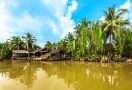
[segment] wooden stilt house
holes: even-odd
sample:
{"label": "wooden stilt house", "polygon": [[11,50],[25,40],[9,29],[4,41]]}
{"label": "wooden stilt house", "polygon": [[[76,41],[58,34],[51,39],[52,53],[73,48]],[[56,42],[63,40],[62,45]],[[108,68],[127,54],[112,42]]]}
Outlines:
{"label": "wooden stilt house", "polygon": [[61,60],[65,59],[64,52],[64,50],[54,50],[50,52],[50,53],[51,56],[49,60]]}
{"label": "wooden stilt house", "polygon": [[12,53],[12,59],[28,59],[28,51],[24,50],[13,50]]}
{"label": "wooden stilt house", "polygon": [[41,48],[43,49],[38,49],[34,51],[30,52],[30,56],[34,58],[37,57],[39,57],[44,54],[48,52],[47,51],[46,52],[47,48]]}

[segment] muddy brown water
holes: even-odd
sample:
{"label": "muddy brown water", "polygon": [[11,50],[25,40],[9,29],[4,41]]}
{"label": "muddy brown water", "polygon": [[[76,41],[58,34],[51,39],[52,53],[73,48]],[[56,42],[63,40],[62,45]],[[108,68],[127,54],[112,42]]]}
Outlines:
{"label": "muddy brown water", "polygon": [[87,62],[71,61],[48,61],[50,62],[33,61],[29,62],[25,60],[3,60],[5,61],[0,61],[0,90],[132,90],[132,64],[130,63],[91,63]]}

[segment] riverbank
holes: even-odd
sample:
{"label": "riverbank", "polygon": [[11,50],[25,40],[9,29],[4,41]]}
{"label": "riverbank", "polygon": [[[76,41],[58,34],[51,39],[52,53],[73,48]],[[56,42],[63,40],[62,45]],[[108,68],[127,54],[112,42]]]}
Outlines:
{"label": "riverbank", "polygon": [[[125,57],[119,58],[121,57],[117,57],[109,56],[111,57],[103,56],[96,56],[98,57],[93,58],[95,57],[79,57],[73,58],[72,56],[70,60],[70,58],[66,59],[68,58],[63,59],[65,58],[61,59],[63,58],[44,58],[46,59],[42,58],[37,57],[39,58],[30,58],[30,60],[35,61],[62,61],[66,60],[79,61],[93,62],[109,63],[112,62],[125,62],[132,63],[132,57],[129,58]],[[12,59],[14,60],[28,60],[28,58],[21,58],[23,59],[19,58],[17,59]],[[10,59],[12,58],[7,57],[9,58],[3,58],[6,59]],[[2,61],[1,57],[0,60],[1,61]]]}
{"label": "riverbank", "polygon": [[121,58],[117,57],[111,57],[103,56],[103,57],[89,58],[85,57],[77,58],[72,58],[73,61],[82,61],[95,62],[107,63],[112,62],[132,62],[132,57],[130,58],[125,57]]}

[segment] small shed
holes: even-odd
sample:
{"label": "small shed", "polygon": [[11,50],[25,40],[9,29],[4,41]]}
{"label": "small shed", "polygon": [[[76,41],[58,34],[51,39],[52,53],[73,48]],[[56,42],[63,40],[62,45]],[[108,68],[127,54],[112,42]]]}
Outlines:
{"label": "small shed", "polygon": [[23,58],[28,57],[28,51],[24,50],[13,50],[12,53],[12,59],[19,58]]}
{"label": "small shed", "polygon": [[54,50],[50,52],[51,56],[52,57],[59,58],[63,58],[64,56],[64,52],[65,54],[64,50]]}
{"label": "small shed", "polygon": [[34,51],[30,52],[30,55],[33,57],[38,57],[46,53],[49,53],[45,50],[47,50],[47,48],[40,48],[42,49],[38,49]]}

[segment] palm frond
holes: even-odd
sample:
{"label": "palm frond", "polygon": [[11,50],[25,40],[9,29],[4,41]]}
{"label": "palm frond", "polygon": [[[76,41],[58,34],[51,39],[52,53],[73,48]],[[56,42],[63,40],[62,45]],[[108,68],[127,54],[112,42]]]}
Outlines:
{"label": "palm frond", "polygon": [[117,10],[116,13],[116,18],[118,18],[122,16],[122,15],[127,13],[129,11],[127,9],[121,8]]}

